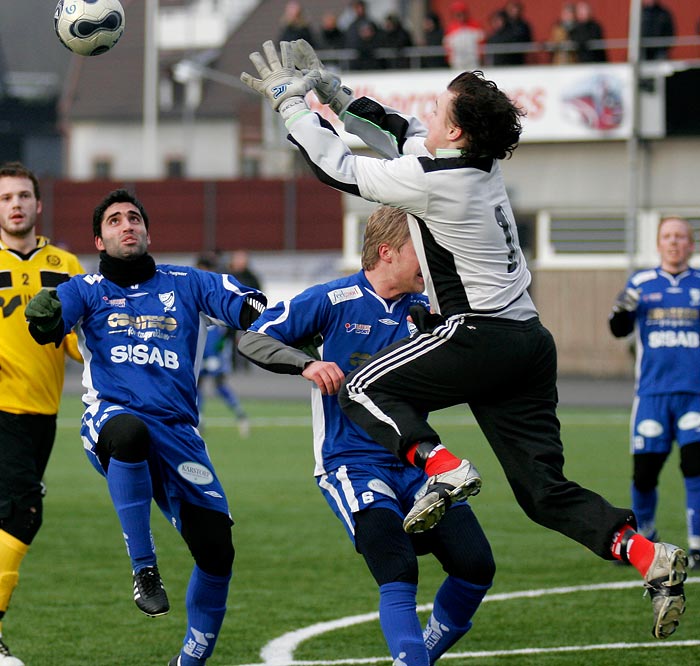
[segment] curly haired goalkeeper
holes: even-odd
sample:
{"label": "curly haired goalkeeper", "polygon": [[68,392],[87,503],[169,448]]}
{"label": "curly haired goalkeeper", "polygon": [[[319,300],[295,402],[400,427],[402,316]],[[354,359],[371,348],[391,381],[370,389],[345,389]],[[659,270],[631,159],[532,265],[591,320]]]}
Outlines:
{"label": "curly haired goalkeeper", "polygon": [[[347,377],[338,397],[345,413],[374,439],[402,459],[425,470],[431,478],[425,496],[417,500],[403,523],[408,532],[424,531],[437,524],[451,504],[479,491],[481,480],[473,465],[449,452],[423,414],[458,404],[468,404],[503,468],[520,506],[532,520],[579,542],[604,559],[626,559],[640,571],[653,602],[653,635],[662,639],[673,634],[686,607],[683,586],[687,556],[681,548],[665,543],[653,543],[637,532],[632,510],[614,507],[601,496],[567,479],[563,471],[564,457],[557,414],[556,351],[552,336],[542,324],[527,289],[531,281],[498,162],[516,150],[521,132],[521,110],[481,72],[465,72],[455,77],[438,97],[425,127],[417,120],[368,98],[354,99],[351,91],[322,66],[309,44],[301,41],[282,45],[282,64],[270,42],[264,45],[270,67],[258,68],[262,81],[242,74],[243,81],[270,99],[283,115],[291,138],[319,179],[342,191],[410,212],[410,229],[434,315],[417,324],[421,334],[379,352]],[[299,91],[314,86],[319,99],[337,113],[347,129],[385,157],[354,156],[330,125],[308,109]],[[285,92],[271,100],[272,82],[285,81]],[[309,72],[305,75],[293,68],[297,64]],[[256,67],[263,56],[250,56]]]}

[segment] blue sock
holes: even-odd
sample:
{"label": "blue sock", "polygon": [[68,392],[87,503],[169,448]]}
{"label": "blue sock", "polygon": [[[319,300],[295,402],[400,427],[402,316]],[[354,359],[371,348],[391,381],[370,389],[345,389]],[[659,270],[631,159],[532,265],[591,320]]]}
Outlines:
{"label": "blue sock", "polygon": [[403,582],[395,582],[381,585],[379,589],[380,593],[379,608],[380,624],[392,658],[407,666],[429,666],[429,661],[422,635],[422,628],[416,612],[416,599],[417,585]]}
{"label": "blue sock", "polygon": [[475,585],[454,577],[448,576],[438,591],[434,600],[433,611],[426,626],[423,636],[429,655],[431,665],[435,663],[446,651],[468,632],[472,625],[471,619],[474,615],[485,595],[491,585]]}
{"label": "blue sock", "polygon": [[225,576],[218,576],[207,574],[195,565],[191,575],[186,595],[186,604],[188,627],[183,643],[180,657],[182,666],[202,666],[213,652],[226,611],[226,605],[231,575]]}
{"label": "blue sock", "polygon": [[637,531],[646,537],[651,538],[655,536],[655,515],[657,504],[657,490],[645,491],[638,490],[632,482],[631,491],[632,509],[636,517],[638,526]]}
{"label": "blue sock", "polygon": [[151,479],[147,461],[129,464],[111,458],[107,473],[107,485],[121,525],[127,549],[134,571],[138,571],[146,566],[156,565],[155,549],[150,528],[152,489]]}
{"label": "blue sock", "polygon": [[690,477],[684,479],[686,494],[686,507],[688,539],[690,548],[694,550],[700,549],[700,476]]}

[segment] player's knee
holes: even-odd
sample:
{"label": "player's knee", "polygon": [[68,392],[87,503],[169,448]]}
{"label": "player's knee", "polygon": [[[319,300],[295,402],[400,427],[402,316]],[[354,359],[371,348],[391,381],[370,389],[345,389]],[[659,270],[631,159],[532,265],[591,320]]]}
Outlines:
{"label": "player's knee", "polygon": [[680,466],[682,473],[685,478],[691,478],[700,476],[700,442],[694,442],[680,447]]}
{"label": "player's knee", "polygon": [[131,414],[120,414],[110,419],[101,430],[95,450],[102,466],[106,471],[110,458],[127,463],[137,463],[146,460],[151,442],[150,434],[146,425],[142,420]]}
{"label": "player's knee", "polygon": [[418,561],[410,539],[403,529],[401,519],[394,511],[387,509],[367,509],[355,514],[355,543],[357,551],[363,556],[370,572],[379,586],[393,582],[418,583]]}
{"label": "player's knee", "polygon": [[3,520],[3,530],[25,544],[30,545],[41,527],[43,520],[43,505],[41,494],[37,493],[36,495],[30,498],[25,498],[14,506],[11,515]]}
{"label": "player's knee", "polygon": [[185,503],[180,508],[181,533],[198,567],[203,571],[211,575],[226,576],[231,573],[235,556],[231,530],[232,522],[228,515],[208,509]]}
{"label": "player's knee", "polygon": [[641,492],[649,492],[653,490],[657,487],[659,475],[666,459],[666,454],[651,454],[637,454],[633,456],[633,482],[636,489]]}

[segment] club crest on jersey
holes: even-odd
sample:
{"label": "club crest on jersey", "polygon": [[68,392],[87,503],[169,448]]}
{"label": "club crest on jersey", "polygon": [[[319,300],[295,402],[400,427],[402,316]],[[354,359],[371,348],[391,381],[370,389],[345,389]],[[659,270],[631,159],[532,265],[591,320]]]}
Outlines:
{"label": "club crest on jersey", "polygon": [[159,294],[159,299],[164,306],[164,311],[176,311],[175,302],[175,294],[174,290],[169,292]]}
{"label": "club crest on jersey", "polygon": [[371,331],[371,325],[354,323],[347,322],[345,326],[346,333],[354,333],[362,335],[368,335]]}
{"label": "club crest on jersey", "polygon": [[327,295],[332,304],[335,305],[347,301],[364,297],[359,286],[356,285],[351,287],[342,288],[330,291]]}

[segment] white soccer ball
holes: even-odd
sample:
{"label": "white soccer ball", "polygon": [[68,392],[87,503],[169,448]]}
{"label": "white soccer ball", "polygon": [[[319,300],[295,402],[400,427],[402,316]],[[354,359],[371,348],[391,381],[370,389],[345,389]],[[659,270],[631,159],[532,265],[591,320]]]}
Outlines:
{"label": "white soccer ball", "polygon": [[125,25],[125,16],[123,8],[118,0],[59,0],[55,10],[54,19],[54,27],[57,35],[62,44],[75,53],[84,56],[92,56],[99,55],[108,51],[118,42],[123,33]]}

